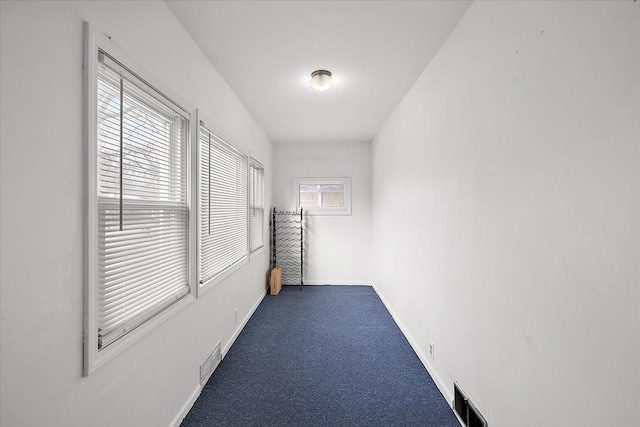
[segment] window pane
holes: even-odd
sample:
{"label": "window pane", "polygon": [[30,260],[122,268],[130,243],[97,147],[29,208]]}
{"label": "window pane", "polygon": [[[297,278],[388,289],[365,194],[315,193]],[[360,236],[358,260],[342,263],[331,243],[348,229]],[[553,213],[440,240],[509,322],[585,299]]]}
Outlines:
{"label": "window pane", "polygon": [[340,207],[344,205],[344,192],[323,192],[322,195],[322,206],[333,207]]}
{"label": "window pane", "polygon": [[97,93],[97,130],[98,260],[97,303],[98,349],[103,349],[157,314],[189,292],[188,281],[188,226],[186,149],[188,122],[148,93],[102,63],[98,70]]}
{"label": "window pane", "polygon": [[199,272],[201,285],[246,258],[248,254],[248,209],[247,205],[248,191],[248,161],[247,156],[216,136],[201,124],[200,129],[200,234],[199,247],[200,263]]}
{"label": "window pane", "polygon": [[320,206],[325,207],[344,207],[344,186],[341,184],[300,184],[299,188],[300,206],[303,207],[316,207]]}

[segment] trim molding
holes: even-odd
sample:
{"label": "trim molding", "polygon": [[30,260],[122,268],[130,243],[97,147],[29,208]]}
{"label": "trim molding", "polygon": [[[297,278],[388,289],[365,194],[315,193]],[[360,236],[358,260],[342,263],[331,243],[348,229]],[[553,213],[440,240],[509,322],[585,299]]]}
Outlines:
{"label": "trim molding", "polygon": [[198,385],[191,394],[178,413],[174,418],[169,425],[169,427],[178,427],[182,422],[195,403],[197,399],[200,395],[202,390],[202,386]]}
{"label": "trim molding", "polygon": [[[411,346],[419,358],[421,362],[433,380],[449,406],[453,409],[453,395],[448,391],[444,382],[437,373],[434,366],[429,361],[427,356],[417,344],[399,318],[377,286],[373,282],[372,286],[376,293],[379,297]],[[456,419],[460,422],[460,418],[456,415]]]}
{"label": "trim molding", "polygon": [[310,280],[304,279],[304,286],[309,285],[313,286],[320,285],[343,286],[372,286],[372,281],[357,281],[335,280]]}
{"label": "trim molding", "polygon": [[260,304],[265,297],[267,292],[266,289],[264,289],[257,300],[242,321],[238,326],[229,340],[221,350],[222,357],[221,360],[225,357],[227,353],[236,340],[240,333],[244,328],[249,320]]}

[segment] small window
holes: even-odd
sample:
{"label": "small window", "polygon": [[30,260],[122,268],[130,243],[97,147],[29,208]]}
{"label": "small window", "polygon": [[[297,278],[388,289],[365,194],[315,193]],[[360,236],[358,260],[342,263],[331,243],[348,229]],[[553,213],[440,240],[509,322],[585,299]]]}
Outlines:
{"label": "small window", "polygon": [[295,178],[293,184],[293,190],[297,205],[297,209],[303,208],[308,214],[315,215],[351,215],[351,178]]}

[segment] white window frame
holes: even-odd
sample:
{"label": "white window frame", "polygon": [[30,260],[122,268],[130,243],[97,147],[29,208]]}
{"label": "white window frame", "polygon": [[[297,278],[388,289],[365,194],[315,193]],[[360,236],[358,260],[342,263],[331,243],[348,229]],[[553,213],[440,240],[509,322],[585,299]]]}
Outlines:
{"label": "white window frame", "polygon": [[133,343],[171,317],[177,312],[194,301],[196,276],[194,257],[195,251],[195,211],[192,207],[194,189],[192,184],[195,158],[193,154],[196,141],[193,137],[193,117],[190,117],[191,125],[190,135],[187,135],[187,177],[188,241],[188,280],[189,292],[170,306],[103,349],[98,350],[98,327],[97,312],[98,282],[98,254],[99,250],[98,231],[97,154],[97,79],[98,55],[100,51],[105,52],[116,61],[122,64],[135,75],[186,112],[195,111],[137,64],[135,60],[107,36],[95,30],[89,23],[84,22],[84,98],[86,154],[87,164],[85,171],[85,205],[84,298],[83,375],[88,376]]}
{"label": "white window frame", "polygon": [[[351,215],[352,206],[351,177],[333,178],[325,178],[294,178],[292,185],[293,198],[296,202],[296,209],[298,210],[302,207],[307,215],[325,215],[329,216],[334,215]],[[344,203],[343,207],[313,206],[305,207],[300,205],[300,185],[323,185],[325,184],[332,185],[343,185],[344,191]]]}
{"label": "white window frame", "polygon": [[262,172],[262,186],[261,190],[262,194],[262,209],[263,213],[262,218],[261,235],[262,233],[261,245],[251,250],[251,227],[249,226],[249,240],[250,256],[254,256],[263,251],[265,247],[265,232],[266,228],[265,225],[268,212],[267,211],[265,205],[265,169],[263,164],[251,156],[249,163],[249,201],[248,205],[249,211],[249,224],[251,223],[251,208],[252,210],[251,198],[253,193],[252,188],[252,183],[251,179],[252,169],[255,164]]}
{"label": "white window frame", "polygon": [[250,261],[250,254],[249,217],[248,213],[249,193],[248,189],[249,185],[249,166],[247,169],[247,191],[245,195],[247,203],[247,214],[246,227],[247,231],[246,248],[246,255],[241,259],[219,272],[214,276],[200,284],[200,230],[202,218],[200,217],[201,207],[201,200],[199,196],[201,187],[200,180],[200,127],[201,123],[213,134],[219,139],[244,155],[247,159],[247,166],[248,166],[251,158],[247,151],[237,144],[229,141],[234,139],[230,137],[217,126],[215,122],[210,120],[198,111],[196,111],[194,122],[196,127],[195,132],[196,136],[194,139],[197,141],[195,170],[197,171],[195,175],[196,191],[198,203],[196,215],[196,220],[197,224],[194,236],[198,237],[192,240],[197,240],[196,247],[196,276],[198,279],[197,294],[198,298]]}

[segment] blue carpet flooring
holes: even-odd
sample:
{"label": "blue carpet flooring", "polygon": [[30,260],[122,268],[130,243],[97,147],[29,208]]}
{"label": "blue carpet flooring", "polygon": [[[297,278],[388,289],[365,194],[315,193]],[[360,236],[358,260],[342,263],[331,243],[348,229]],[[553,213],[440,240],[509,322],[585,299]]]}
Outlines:
{"label": "blue carpet flooring", "polygon": [[410,426],[456,427],[460,425],[431,378],[373,289],[367,286],[307,286],[300,292],[299,287],[287,286],[276,296],[266,296],[226,356],[211,377],[191,410],[182,423],[181,427],[220,426]]}

